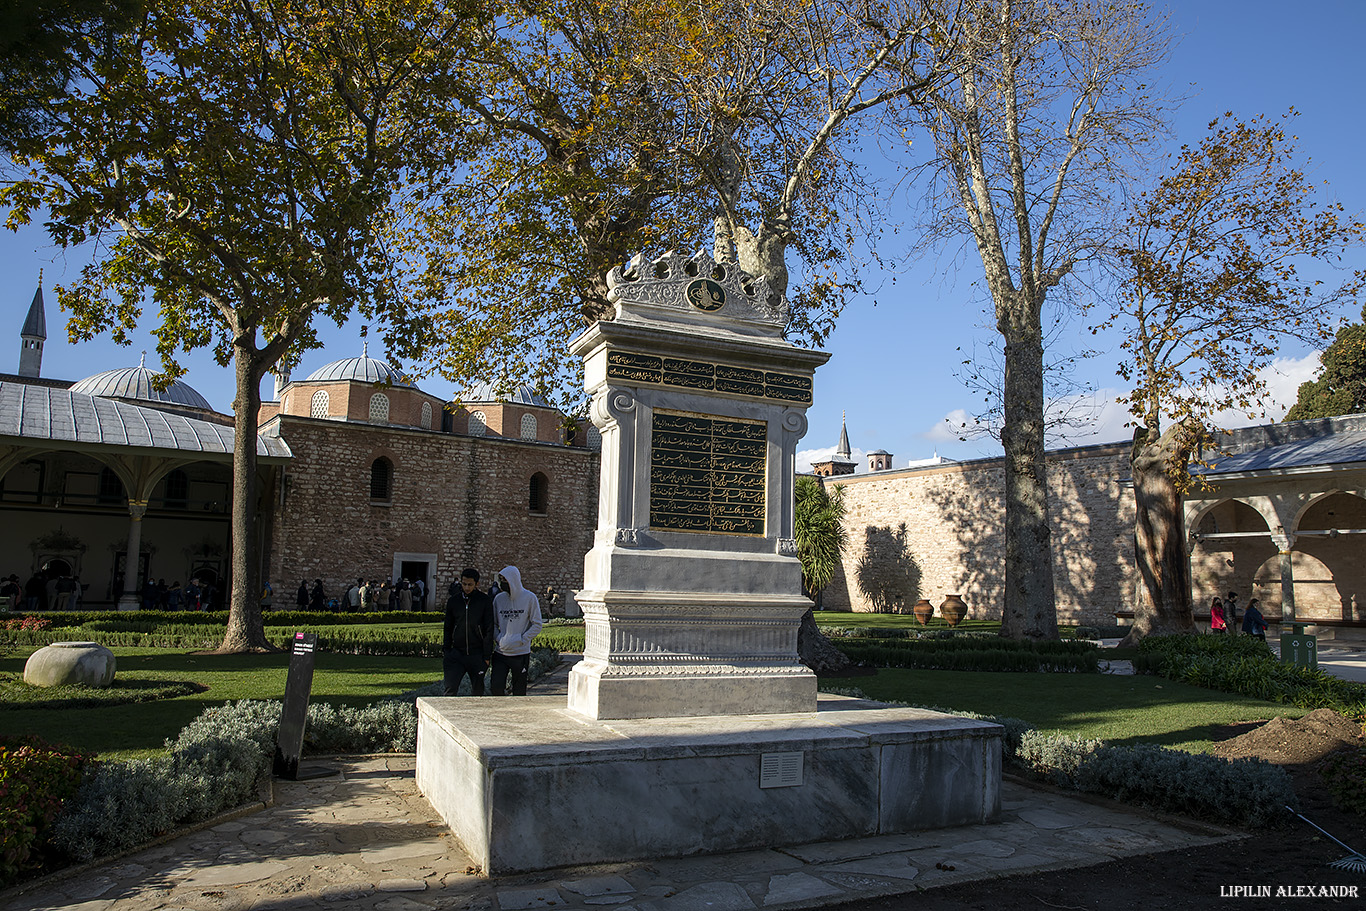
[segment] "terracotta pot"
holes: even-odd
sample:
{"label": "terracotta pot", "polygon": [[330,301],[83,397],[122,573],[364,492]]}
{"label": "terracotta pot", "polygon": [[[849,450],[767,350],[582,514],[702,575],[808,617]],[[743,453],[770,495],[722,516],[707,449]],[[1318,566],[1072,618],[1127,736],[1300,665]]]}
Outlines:
{"label": "terracotta pot", "polygon": [[921,625],[927,624],[933,615],[934,609],[931,603],[928,599],[922,598],[915,603],[912,608],[912,612]]}
{"label": "terracotta pot", "polygon": [[949,594],[939,607],[940,613],[950,627],[956,627],[967,613],[967,606],[959,594]]}

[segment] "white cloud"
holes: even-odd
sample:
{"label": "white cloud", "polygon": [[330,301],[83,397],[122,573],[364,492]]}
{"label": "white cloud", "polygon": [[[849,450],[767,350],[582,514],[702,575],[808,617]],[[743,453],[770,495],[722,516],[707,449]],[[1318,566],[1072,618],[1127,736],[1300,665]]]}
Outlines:
{"label": "white cloud", "polygon": [[975,434],[979,428],[984,429],[968,411],[960,408],[952,411],[922,435],[924,439],[935,443],[946,442],[957,442],[963,437],[972,438],[969,432]]}

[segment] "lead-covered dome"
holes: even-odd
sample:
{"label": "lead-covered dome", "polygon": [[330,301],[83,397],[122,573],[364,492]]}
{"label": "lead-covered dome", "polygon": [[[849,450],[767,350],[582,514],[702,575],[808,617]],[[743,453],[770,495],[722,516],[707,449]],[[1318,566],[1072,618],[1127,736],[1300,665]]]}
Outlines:
{"label": "lead-covered dome", "polygon": [[546,408],[554,407],[530,386],[517,386],[503,393],[498,392],[495,384],[485,382],[472,385],[459,394],[460,402],[469,403],[504,402]]}
{"label": "lead-covered dome", "polygon": [[408,388],[417,388],[411,381],[390,364],[367,356],[362,356],[335,361],[325,365],[308,376],[306,381],[355,381],[368,384],[380,384]]}
{"label": "lead-covered dome", "polygon": [[208,400],[186,383],[176,378],[164,392],[153,387],[152,380],[156,373],[143,365],[136,367],[115,369],[96,374],[74,384],[69,391],[104,398],[121,399],[127,401],[179,406],[210,411],[214,410]]}

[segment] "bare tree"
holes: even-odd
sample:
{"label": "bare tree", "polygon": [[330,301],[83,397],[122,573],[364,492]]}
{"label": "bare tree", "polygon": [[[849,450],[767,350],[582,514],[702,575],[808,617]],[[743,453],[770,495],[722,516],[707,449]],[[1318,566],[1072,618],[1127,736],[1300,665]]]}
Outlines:
{"label": "bare tree", "polygon": [[980,256],[1004,348],[1002,445],[1005,451],[1006,556],[1002,635],[1050,639],[1057,636],[1045,469],[1044,348],[1043,308],[1050,295],[1078,266],[1105,248],[1112,225],[1112,200],[1126,160],[1162,129],[1162,103],[1150,93],[1146,82],[1169,48],[1163,21],[1138,2],[1102,3],[1086,0],[976,0],[940,12],[958,15],[959,38],[949,83],[930,88],[926,103],[909,109],[933,138],[936,153],[930,166],[934,216],[924,243],[968,233]]}
{"label": "bare tree", "polygon": [[1194,147],[1183,147],[1167,177],[1134,202],[1128,242],[1119,249],[1126,279],[1115,311],[1103,325],[1121,325],[1127,332],[1120,375],[1133,386],[1127,400],[1136,423],[1132,459],[1136,506],[1136,556],[1143,589],[1129,641],[1154,633],[1193,630],[1190,569],[1181,496],[1193,484],[1190,462],[1199,445],[1209,440],[1217,414],[1232,409],[1254,412],[1265,398],[1266,388],[1259,375],[1288,337],[1323,345],[1331,335],[1331,323],[1344,303],[1355,301],[1364,284],[1361,272],[1335,288],[1300,273],[1308,264],[1338,261],[1344,249],[1362,242],[1366,229],[1338,205],[1315,202],[1315,189],[1294,163],[1294,143],[1277,121],[1263,117],[1243,123],[1229,115],[1210,124],[1210,134]]}

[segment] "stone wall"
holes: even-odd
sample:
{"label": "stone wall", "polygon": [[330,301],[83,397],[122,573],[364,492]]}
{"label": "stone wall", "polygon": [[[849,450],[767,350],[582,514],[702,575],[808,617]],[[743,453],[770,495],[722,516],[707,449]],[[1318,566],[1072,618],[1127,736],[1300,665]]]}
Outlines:
{"label": "stone wall", "polygon": [[[873,611],[878,603],[909,606],[917,598],[926,597],[937,607],[948,593],[961,593],[973,617],[999,619],[1002,605],[1004,557],[1004,461],[998,458],[827,479],[825,483],[845,490],[846,526],[850,537],[841,572],[823,594],[822,607],[831,610]],[[1128,444],[1111,444],[1048,452],[1048,464],[1058,618],[1062,622],[1112,625],[1115,611],[1133,606],[1133,491],[1120,485],[1128,476]]]}
{"label": "stone wall", "polygon": [[[598,453],[569,447],[496,439],[480,439],[415,429],[323,421],[285,415],[262,431],[282,435],[295,455],[274,501],[268,568],[277,591],[293,593],[302,579],[322,578],[329,596],[339,596],[356,577],[391,579],[395,554],[435,554],[434,583],[440,598],[466,565],[479,569],[485,587],[493,573],[510,563],[519,566],[526,585],[540,595],[549,584],[563,591],[582,587],[584,553],[590,548],[597,518]],[[382,455],[393,464],[392,498],[385,503],[370,500],[370,465]],[[549,481],[546,513],[534,515],[529,508],[530,478],[539,471]]]}

